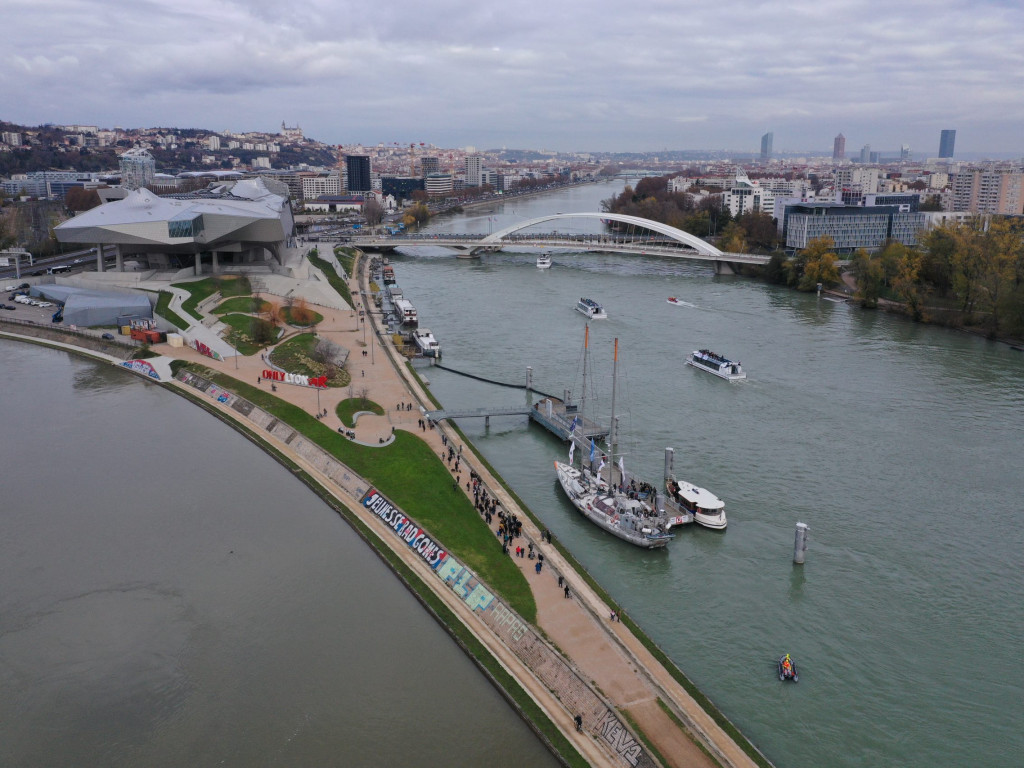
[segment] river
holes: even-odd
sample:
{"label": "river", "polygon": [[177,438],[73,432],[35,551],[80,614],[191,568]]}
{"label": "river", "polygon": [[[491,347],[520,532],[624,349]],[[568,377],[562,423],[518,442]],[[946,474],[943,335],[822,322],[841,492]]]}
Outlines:
{"label": "river", "polygon": [[[533,253],[496,253],[461,261],[442,249],[422,247],[394,255],[397,279],[443,347],[444,366],[517,384],[531,365],[536,389],[556,394],[577,387],[585,319],[572,309],[581,295],[603,302],[611,317],[591,323],[591,354],[601,406],[607,414],[613,338],[620,339],[619,403],[626,467],[659,482],[667,445],[675,448],[675,474],[710,489],[726,501],[730,527],[724,534],[689,526],[664,551],[640,552],[583,521],[561,495],[551,464],[566,448],[543,430],[517,417],[463,420],[460,425],[532,509],[699,686],[778,766],[1020,766],[1024,751],[1024,674],[1019,641],[1024,621],[1024,454],[1024,356],[1002,344],[738,277],[716,277],[708,263],[665,258],[555,252],[551,270],[537,270]],[[594,211],[623,184],[615,181],[499,205],[431,223],[433,231],[488,232],[524,219],[559,212]],[[474,381],[436,368],[423,369],[434,393],[446,407],[520,405],[525,394]],[[705,346],[742,362],[749,380],[731,384],[683,365],[685,353]],[[801,667],[799,685],[779,683],[774,659],[789,651]],[[794,526],[799,520],[811,526],[806,565],[792,564]],[[574,226],[564,220],[540,226],[545,231],[594,231],[596,220]],[[689,304],[670,306],[669,295]]]}
{"label": "river", "polygon": [[123,371],[44,348],[3,340],[0,344],[4,438],[0,443],[3,494],[0,533],[0,762],[6,768],[64,765],[141,766],[282,766],[557,765],[551,755],[457,646],[346,523],[296,478],[241,435],[186,401]]}

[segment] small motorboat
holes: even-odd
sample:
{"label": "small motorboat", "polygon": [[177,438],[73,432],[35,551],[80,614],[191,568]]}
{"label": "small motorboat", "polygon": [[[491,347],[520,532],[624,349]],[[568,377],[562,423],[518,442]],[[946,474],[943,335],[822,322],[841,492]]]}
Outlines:
{"label": "small motorboat", "polygon": [[794,661],[791,659],[789,653],[778,659],[778,673],[780,681],[792,680],[794,683],[798,682],[798,672]]}

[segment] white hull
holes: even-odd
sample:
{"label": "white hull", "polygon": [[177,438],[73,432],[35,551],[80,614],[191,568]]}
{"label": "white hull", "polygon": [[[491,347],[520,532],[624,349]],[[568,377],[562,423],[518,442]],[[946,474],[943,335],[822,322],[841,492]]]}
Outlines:
{"label": "white hull", "polygon": [[574,308],[589,319],[606,319],[608,315],[601,306],[591,300],[581,299]]}
{"label": "white hull", "polygon": [[682,512],[692,515],[692,520],[699,525],[715,530],[725,530],[727,526],[727,519],[723,502],[711,492],[685,481],[677,481],[673,479],[666,482],[666,489],[671,499]]}
{"label": "white hull", "polygon": [[536,265],[538,269],[548,269],[552,266],[551,258],[542,256],[537,258]]}
{"label": "white hull", "polygon": [[569,465],[555,461],[555,467],[559,482],[570,501],[584,517],[599,527],[621,539],[641,548],[652,549],[662,548],[674,538],[673,534],[663,532],[654,521],[623,511],[615,506],[612,497],[595,493],[590,488],[587,480],[579,470]]}
{"label": "white hull", "polygon": [[704,365],[699,358],[695,358],[692,354],[687,356],[686,360],[686,364],[728,381],[736,381],[746,379],[746,374],[738,364],[732,364],[723,370]]}

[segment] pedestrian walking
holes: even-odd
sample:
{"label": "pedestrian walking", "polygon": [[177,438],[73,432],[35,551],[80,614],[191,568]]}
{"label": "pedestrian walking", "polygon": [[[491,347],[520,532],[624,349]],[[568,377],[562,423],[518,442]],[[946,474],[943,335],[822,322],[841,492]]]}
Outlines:
{"label": "pedestrian walking", "polygon": [[570,597],[570,589],[567,583],[564,587],[564,597],[567,599],[571,598]]}
{"label": "pedestrian walking", "polygon": [[257,380],[258,386],[261,382],[261,376],[260,378],[258,375]]}
{"label": "pedestrian walking", "polygon": [[560,574],[558,577],[558,587],[562,587],[564,583],[564,577]]}
{"label": "pedestrian walking", "polygon": [[535,570],[537,574],[540,574],[542,566],[542,563],[538,562],[537,562],[535,566]]}
{"label": "pedestrian walking", "polygon": [[577,714],[574,718],[574,723],[576,731],[580,732],[582,728],[582,719],[581,715]]}

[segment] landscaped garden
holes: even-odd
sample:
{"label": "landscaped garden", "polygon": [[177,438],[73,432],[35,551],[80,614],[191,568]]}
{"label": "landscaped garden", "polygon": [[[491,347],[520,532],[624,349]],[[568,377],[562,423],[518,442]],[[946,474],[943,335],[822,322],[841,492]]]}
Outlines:
{"label": "landscaped garden", "polygon": [[231,275],[229,276],[215,276],[196,281],[171,284],[175,287],[187,291],[191,296],[182,303],[182,309],[200,322],[203,318],[197,307],[203,301],[219,291],[224,298],[235,296],[247,296],[253,292],[248,277]]}
{"label": "landscaped garden", "polygon": [[290,305],[282,306],[279,311],[280,316],[283,321],[289,325],[301,328],[313,326],[323,322],[323,316],[319,313],[309,308],[305,303],[300,301]]}
{"label": "landscaped garden", "polygon": [[262,318],[241,314],[227,314],[220,319],[230,328],[224,336],[225,340],[242,354],[248,356],[255,354],[267,346],[274,343],[282,332],[278,327],[269,321]]}
{"label": "landscaped garden", "polygon": [[237,296],[225,300],[211,311],[215,314],[240,313],[255,314],[267,312],[271,310],[273,305],[268,301],[254,297],[246,296]]}
{"label": "landscaped garden", "polygon": [[316,377],[324,375],[328,375],[328,385],[332,387],[343,387],[349,385],[351,378],[348,371],[331,360],[318,346],[321,341],[314,333],[303,333],[289,338],[274,349],[269,358],[274,365],[287,372]]}
{"label": "landscaped garden", "polygon": [[344,425],[352,427],[355,427],[354,414],[360,412],[371,412],[378,415],[384,415],[384,408],[375,402],[364,397],[357,398],[352,398],[341,401],[336,408],[336,414]]}

